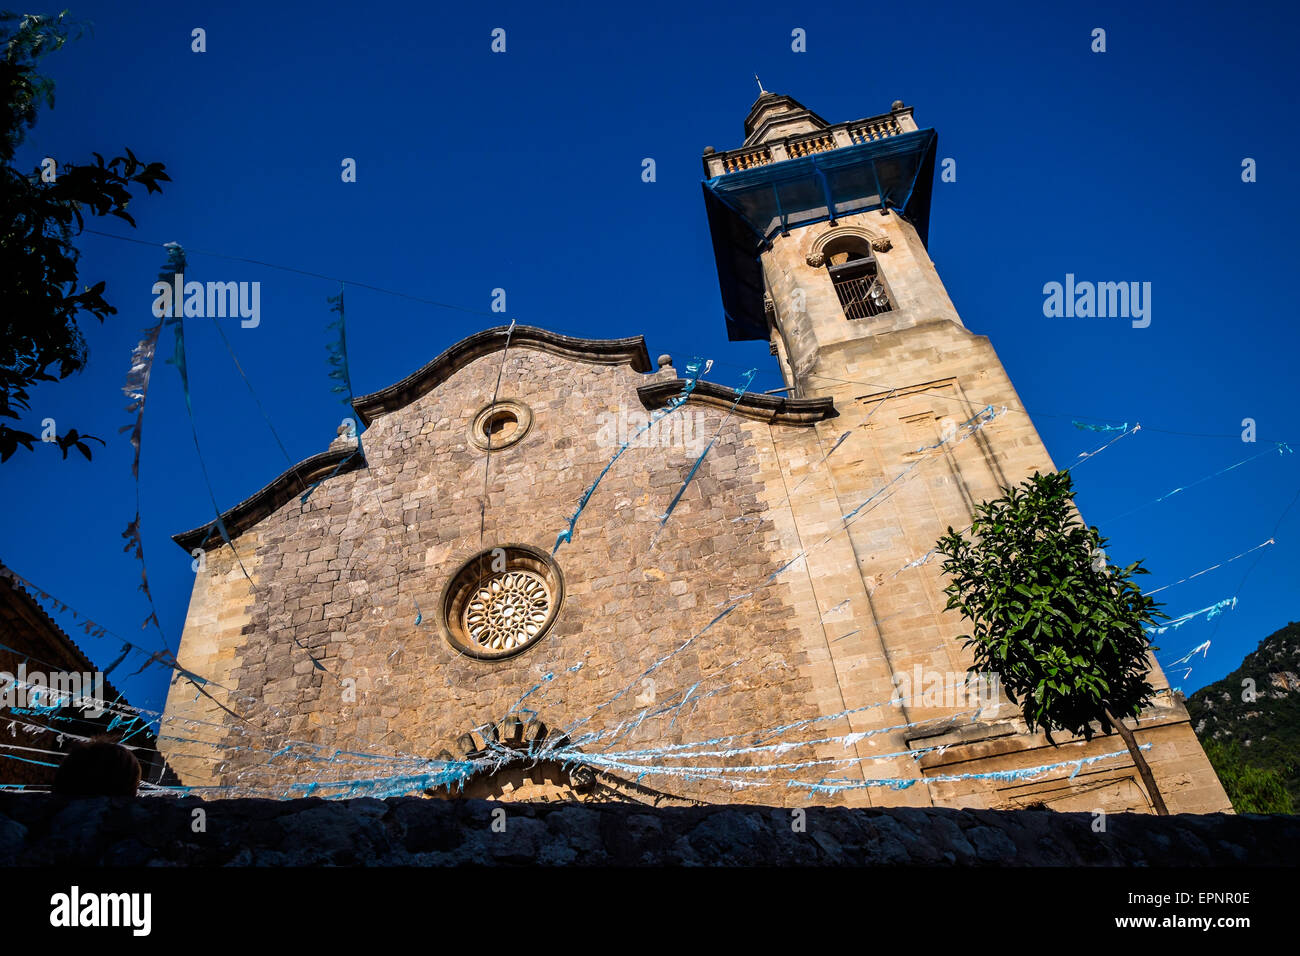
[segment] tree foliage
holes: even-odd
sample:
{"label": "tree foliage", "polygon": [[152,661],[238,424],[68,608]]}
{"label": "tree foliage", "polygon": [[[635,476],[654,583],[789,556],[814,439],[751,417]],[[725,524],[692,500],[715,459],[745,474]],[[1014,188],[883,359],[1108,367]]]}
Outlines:
{"label": "tree foliage", "polygon": [[1264,814],[1275,813],[1290,814],[1294,812],[1293,802],[1282,774],[1274,769],[1257,766],[1247,762],[1240,746],[1234,741],[1211,740],[1206,743],[1204,749],[1236,812]]}
{"label": "tree foliage", "polygon": [[1037,473],[997,499],[977,505],[969,537],[950,528],[936,545],[949,576],[947,609],[957,609],[972,625],[972,633],[961,638],[974,655],[973,673],[998,674],[1009,698],[1019,707],[1030,730],[1042,729],[1050,743],[1055,730],[1092,740],[1095,723],[1122,736],[1157,813],[1168,813],[1153,776],[1131,731],[1123,723],[1124,716],[1137,716],[1155,693],[1148,680],[1150,643],[1145,628],[1161,616],[1156,603],[1141,593],[1134,577],[1147,573],[1139,561],[1120,569],[1106,566],[1103,539],[1096,528],[1084,526],[1074,507],[1072,481],[1067,471],[1044,475]]}
{"label": "tree foliage", "polygon": [[1062,731],[1092,739],[1094,721],[1109,731],[1106,707],[1118,715],[1137,715],[1154,694],[1148,681],[1150,641],[1144,628],[1161,616],[1153,599],[1144,596],[1133,578],[1147,572],[1140,561],[1120,569],[1105,565],[1105,538],[1081,522],[1074,507],[1069,473],[1036,474],[994,501],[978,505],[969,537],[950,528],[937,544],[949,578],[947,608],[959,610],[972,625],[972,634],[963,636],[965,647],[974,647],[974,672],[996,673],[1031,730]]}
{"label": "tree foliage", "polygon": [[[162,163],[140,161],[130,149],[108,161],[95,152],[93,164],[64,163],[52,176],[38,168],[25,173],[14,166],[15,153],[36,121],[40,106],[54,107],[53,83],[35,71],[38,58],[65,45],[73,28],[63,13],[55,17],[2,13],[0,21],[0,153],[0,418],[17,419],[30,408],[30,390],[37,382],[61,380],[84,367],[88,351],[78,320],[88,314],[102,321],[117,310],[105,299],[105,282],[79,287],[79,253],[73,243],[84,229],[86,216],[113,216],[135,226],[128,209],[134,187],[143,186],[148,193],[161,192],[160,182],[170,181]],[[0,421],[0,461],[6,460],[21,446],[33,449],[37,436]],[[73,446],[89,459],[88,437],[71,430],[55,439],[65,454]]]}

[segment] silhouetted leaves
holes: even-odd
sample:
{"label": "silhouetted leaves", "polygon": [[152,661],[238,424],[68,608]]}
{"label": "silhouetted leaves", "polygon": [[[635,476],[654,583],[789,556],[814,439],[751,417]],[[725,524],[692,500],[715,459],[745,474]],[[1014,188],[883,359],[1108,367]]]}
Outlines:
{"label": "silhouetted leaves", "polygon": [[[161,192],[160,183],[169,181],[162,163],[140,161],[130,149],[108,161],[97,152],[91,165],[63,164],[52,183],[43,181],[40,169],[24,174],[12,165],[15,151],[36,121],[39,102],[53,106],[53,83],[35,72],[35,59],[64,45],[73,26],[63,18],[0,13],[0,142],[0,417],[15,419],[30,408],[29,387],[37,382],[61,380],[84,367],[88,350],[77,320],[86,313],[102,321],[117,310],[103,296],[107,285],[102,280],[77,292],[79,252],[72,243],[85,227],[85,215],[117,217],[135,226],[127,210],[133,187],[143,186],[147,193]],[[32,450],[36,439],[31,433],[0,425],[0,462],[9,459],[20,446]],[[88,440],[103,441],[71,430],[56,440],[65,457],[74,448],[90,459]]]}
{"label": "silhouetted leaves", "polygon": [[85,439],[99,442],[103,447],[105,444],[102,439],[88,435],[80,436],[76,429],[70,429],[66,435],[58,437],[54,440],[62,450],[65,461],[70,448],[77,448],[89,462],[92,458],[89,448],[85,443]]}

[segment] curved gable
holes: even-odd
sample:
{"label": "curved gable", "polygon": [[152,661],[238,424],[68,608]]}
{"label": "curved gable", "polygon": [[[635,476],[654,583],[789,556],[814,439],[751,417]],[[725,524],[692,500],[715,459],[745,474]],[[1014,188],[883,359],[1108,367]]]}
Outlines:
{"label": "curved gable", "polygon": [[[345,447],[334,448],[305,459],[282,473],[272,481],[243,501],[222,513],[221,518],[231,538],[235,538],[273,513],[313,483],[363,467],[366,462],[354,443]],[[191,554],[196,547],[210,550],[224,544],[214,520],[190,530],[173,535],[172,540]]]}
{"label": "curved gable", "polygon": [[510,348],[528,348],[593,364],[612,365],[628,364],[635,372],[648,373],[652,368],[643,336],[600,340],[571,337],[528,326],[515,326],[513,333],[503,326],[476,333],[459,341],[417,371],[389,387],[354,399],[353,408],[362,423],[368,426],[376,417],[406,406],[446,380],[457,371],[480,357],[504,349],[508,332]]}
{"label": "curved gable", "polygon": [[[366,427],[377,417],[409,405],[477,359],[504,349],[509,335],[509,347],[532,349],[587,363],[602,365],[629,365],[635,372],[648,373],[652,367],[643,336],[601,340],[572,337],[529,326],[502,326],[477,332],[457,342],[424,366],[393,385],[354,399],[351,407]],[[305,485],[364,467],[365,461],[353,445],[316,454],[293,466],[248,498],[222,513],[221,519],[232,539],[259,523],[303,491]],[[208,551],[223,544],[214,520],[173,536],[174,541],[189,553],[199,546]]]}

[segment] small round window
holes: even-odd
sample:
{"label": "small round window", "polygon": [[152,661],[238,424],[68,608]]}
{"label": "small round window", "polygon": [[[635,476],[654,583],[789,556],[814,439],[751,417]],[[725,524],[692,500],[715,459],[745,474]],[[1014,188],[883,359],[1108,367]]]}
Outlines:
{"label": "small round window", "polygon": [[528,406],[516,400],[499,400],[484,407],[476,414],[470,429],[470,439],[476,447],[485,450],[498,450],[516,443],[523,438],[531,426],[532,414]]}

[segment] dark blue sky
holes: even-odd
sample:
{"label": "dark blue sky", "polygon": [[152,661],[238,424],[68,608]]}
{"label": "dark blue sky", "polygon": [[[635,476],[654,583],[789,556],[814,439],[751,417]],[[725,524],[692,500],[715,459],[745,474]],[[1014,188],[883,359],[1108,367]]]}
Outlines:
{"label": "dark blue sky", "polygon": [[[1111,518],[1283,441],[1300,442],[1292,371],[1300,344],[1293,303],[1298,206],[1294,13],[1180,3],[1134,11],[1129,4],[970,6],[833,4],[449,5],[208,4],[107,2],[73,7],[95,29],[44,62],[57,84],[57,108],[43,113],[20,158],[82,161],[129,145],[143,159],[164,161],[174,182],[132,206],[139,228],[110,220],[91,227],[157,244],[175,239],[189,250],[189,279],[261,282],[261,327],[223,326],[294,460],[324,450],[344,413],[327,377],[325,328],[336,283],[203,254],[222,253],[365,283],[463,307],[457,312],[350,286],[347,297],[351,370],[358,394],[389,385],[467,334],[502,321],[487,313],[498,286],[518,322],[589,337],[646,335],[650,352],[713,357],[715,380],[732,386],[754,364],[760,391],[782,384],[764,343],[727,343],[700,190],[702,148],[739,146],[744,116],[757,94],[752,74],[835,122],[881,113],[900,98],[939,136],[938,156],[957,160],[957,182],[935,184],[930,251],[968,328],[990,337],[1059,467],[1109,437],[1073,428],[1071,419],[1144,425],[1076,473],[1081,511],[1112,540],[1112,560],[1147,559],[1150,588],[1174,582],[1269,539],[1300,486],[1300,458],[1271,455],[1116,521]],[[119,315],[87,329],[92,359],[81,376],[35,390],[32,413],[111,440],[90,464],[46,446],[0,466],[0,555],[12,568],[124,636],[152,645],[137,565],[119,535],[135,511],[122,387],[132,346],[152,319],[150,289],[165,253],[153,247],[85,235],[82,279],[105,279]],[[1159,658],[1168,663],[1213,635],[1208,658],[1168,673],[1188,692],[1230,671],[1261,639],[1297,615],[1298,506],[1276,529],[1277,544],[1161,594],[1174,617],[1238,595],[1237,610],[1163,636]],[[178,641],[192,583],[189,561],[169,536],[212,518],[175,370],[158,360],[149,397],[141,477],[146,554],[164,631]],[[229,508],[282,471],[286,462],[207,320],[187,322],[195,417],[218,502]],[[1151,281],[1153,322],[1044,318],[1042,286],[1068,274],[1096,281]],[[167,675],[156,666],[124,686],[137,705],[160,706]],[[103,666],[119,642],[81,641]],[[342,158],[357,159],[358,182],[340,182]],[[507,30],[507,53],[489,52],[494,27]],[[192,28],[207,30],[207,53],[191,53]],[[1244,157],[1258,161],[1258,183],[1241,182]],[[1259,443],[1239,440],[1246,417],[1257,420]],[[1107,30],[1107,52],[1091,53],[1091,30]],[[792,29],[806,30],[807,53],[791,52]],[[645,157],[657,161],[657,182],[640,180]]]}

